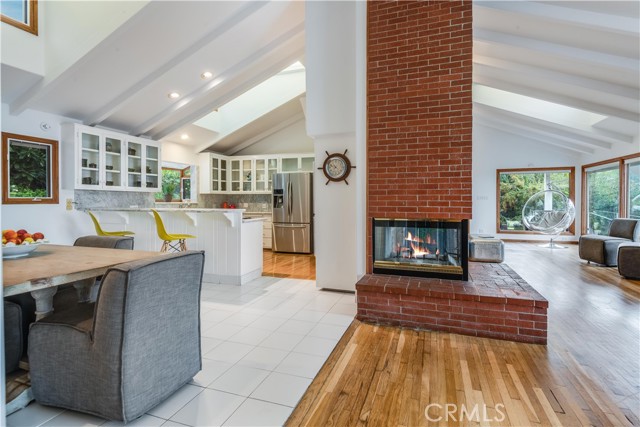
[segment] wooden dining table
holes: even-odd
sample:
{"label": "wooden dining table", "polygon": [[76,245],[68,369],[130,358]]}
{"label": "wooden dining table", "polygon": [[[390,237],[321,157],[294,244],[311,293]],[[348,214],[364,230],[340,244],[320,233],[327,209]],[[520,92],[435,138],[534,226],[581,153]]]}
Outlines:
{"label": "wooden dining table", "polygon": [[84,295],[88,298],[90,288],[95,278],[104,274],[109,268],[122,263],[162,256],[159,252],[99,248],[47,244],[41,246],[36,250],[25,257],[3,260],[3,295],[8,296],[26,293],[30,293],[36,303],[36,313],[38,320],[53,311],[53,298],[58,286],[74,282],[79,295]]}

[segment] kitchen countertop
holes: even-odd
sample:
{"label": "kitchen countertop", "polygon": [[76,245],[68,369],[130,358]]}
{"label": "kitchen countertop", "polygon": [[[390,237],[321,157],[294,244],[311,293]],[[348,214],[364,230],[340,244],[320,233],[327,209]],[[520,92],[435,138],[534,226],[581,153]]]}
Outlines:
{"label": "kitchen countertop", "polygon": [[193,212],[195,213],[200,212],[204,213],[209,212],[214,212],[231,213],[238,212],[243,213],[246,211],[243,209],[233,209],[211,208],[130,208],[120,208],[98,207],[94,207],[92,208],[80,208],[79,210],[85,211],[89,210],[94,211],[114,211],[137,212],[149,212],[153,209],[159,212]]}

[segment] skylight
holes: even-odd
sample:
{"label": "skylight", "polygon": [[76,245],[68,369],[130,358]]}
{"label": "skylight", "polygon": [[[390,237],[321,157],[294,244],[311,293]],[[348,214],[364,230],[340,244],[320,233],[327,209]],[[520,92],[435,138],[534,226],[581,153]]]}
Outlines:
{"label": "skylight", "polygon": [[306,88],[306,70],[300,62],[296,62],[273,76],[193,123],[193,124],[218,133],[218,140],[235,131],[305,92]]}
{"label": "skylight", "polygon": [[608,117],[606,116],[555,103],[534,98],[477,84],[473,85],[473,101],[492,107],[508,111],[557,124],[574,128],[588,130],[594,125]]}

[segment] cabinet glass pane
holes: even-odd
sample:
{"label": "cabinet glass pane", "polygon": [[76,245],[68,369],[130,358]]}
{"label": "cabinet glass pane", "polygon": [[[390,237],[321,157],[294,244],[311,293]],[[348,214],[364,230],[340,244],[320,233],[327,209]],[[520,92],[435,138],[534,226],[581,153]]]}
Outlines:
{"label": "cabinet glass pane", "polygon": [[212,169],[212,180],[214,181],[218,181],[219,177],[219,171],[216,167],[215,169]]}
{"label": "cabinet glass pane", "polygon": [[232,182],[231,191],[239,191],[240,189],[240,183],[238,182]]}
{"label": "cabinet glass pane", "polygon": [[82,184],[89,185],[99,185],[99,178],[98,170],[100,167],[99,143],[100,137],[92,134],[82,133],[81,167],[83,171],[82,176]]}
{"label": "cabinet glass pane", "polygon": [[298,171],[298,158],[283,158],[282,161],[282,170],[283,172],[287,172]]}
{"label": "cabinet glass pane", "polygon": [[227,191],[227,185],[226,181],[222,181],[220,184],[220,187],[221,191]]}
{"label": "cabinet glass pane", "polygon": [[218,181],[216,180],[212,182],[212,191],[218,191],[219,188]]}
{"label": "cabinet glass pane", "polygon": [[301,161],[302,165],[301,166],[301,170],[304,171],[308,172],[312,172],[314,167],[314,158],[312,157],[308,157],[306,158],[302,158]]}
{"label": "cabinet glass pane", "polygon": [[123,185],[122,180],[122,153],[123,141],[115,138],[106,137],[105,142],[105,185],[110,187],[114,186],[118,187]]}
{"label": "cabinet glass pane", "polygon": [[127,145],[127,186],[135,188],[142,188],[142,146],[141,144],[129,141]]}
{"label": "cabinet glass pane", "polygon": [[[261,191],[265,190],[264,189],[264,183],[266,179],[266,175],[265,160],[263,159],[257,159],[256,162],[256,190]],[[259,187],[261,186],[262,188]]]}
{"label": "cabinet glass pane", "polygon": [[265,182],[263,181],[256,181],[256,191],[265,191]]}
{"label": "cabinet glass pane", "polygon": [[158,147],[152,146],[147,146],[146,149],[146,156],[148,160],[158,160]]}

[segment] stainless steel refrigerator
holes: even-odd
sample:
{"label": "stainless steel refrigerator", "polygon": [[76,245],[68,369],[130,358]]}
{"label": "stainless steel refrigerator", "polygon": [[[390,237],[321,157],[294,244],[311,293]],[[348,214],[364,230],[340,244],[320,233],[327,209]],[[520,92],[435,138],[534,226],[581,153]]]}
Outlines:
{"label": "stainless steel refrigerator", "polygon": [[273,212],[272,235],[273,251],[278,252],[301,253],[313,253],[313,200],[312,173],[278,173],[273,175],[272,206]]}

